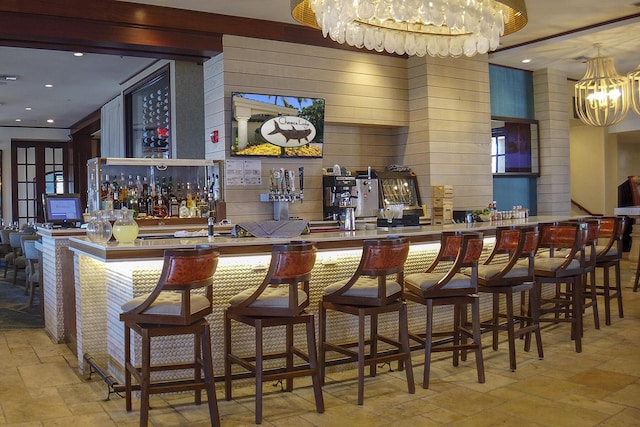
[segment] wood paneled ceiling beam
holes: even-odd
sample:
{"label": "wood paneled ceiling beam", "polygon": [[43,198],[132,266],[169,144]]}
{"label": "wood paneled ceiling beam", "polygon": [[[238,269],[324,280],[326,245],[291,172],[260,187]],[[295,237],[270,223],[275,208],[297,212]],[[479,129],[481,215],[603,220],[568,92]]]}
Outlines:
{"label": "wood paneled ceiling beam", "polygon": [[321,32],[304,26],[194,11],[109,0],[3,0],[0,4],[0,44],[8,46],[70,50],[81,50],[90,52],[175,59],[192,59],[203,61],[222,51],[222,35],[226,34],[335,48],[362,51],[355,48],[344,46],[323,38]]}

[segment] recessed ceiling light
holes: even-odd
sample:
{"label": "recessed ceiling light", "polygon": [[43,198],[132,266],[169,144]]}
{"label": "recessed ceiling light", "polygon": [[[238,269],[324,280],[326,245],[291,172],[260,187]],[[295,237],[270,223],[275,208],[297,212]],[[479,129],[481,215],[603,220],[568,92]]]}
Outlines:
{"label": "recessed ceiling light", "polygon": [[18,118],[19,119],[15,119],[16,122],[21,122],[22,120]]}
{"label": "recessed ceiling light", "polygon": [[533,60],[529,59],[523,59],[521,62],[525,64],[529,63]]}
{"label": "recessed ceiling light", "polygon": [[50,88],[54,87],[53,86],[53,84],[45,84],[45,87]]}
{"label": "recessed ceiling light", "polygon": [[25,107],[26,112],[27,111],[31,111],[33,109],[30,107]]}
{"label": "recessed ceiling light", "polygon": [[47,123],[54,123],[54,120],[53,119],[49,119],[48,118]]}
{"label": "recessed ceiling light", "polygon": [[73,55],[77,57],[81,57],[85,54],[81,52],[74,52]]}

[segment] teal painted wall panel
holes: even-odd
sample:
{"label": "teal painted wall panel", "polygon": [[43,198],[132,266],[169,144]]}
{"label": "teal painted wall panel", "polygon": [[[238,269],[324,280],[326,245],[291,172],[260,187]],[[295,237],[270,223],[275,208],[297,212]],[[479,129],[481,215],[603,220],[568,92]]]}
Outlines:
{"label": "teal painted wall panel", "polygon": [[535,119],[534,108],[533,85],[533,76],[531,72],[498,66],[489,65],[490,88],[491,110],[492,116],[527,119]]}
{"label": "teal painted wall panel", "polygon": [[537,215],[537,177],[514,177],[504,176],[498,177],[494,176],[493,183],[493,194],[499,211],[511,210],[513,206],[521,205],[522,207],[529,208],[531,216]]}

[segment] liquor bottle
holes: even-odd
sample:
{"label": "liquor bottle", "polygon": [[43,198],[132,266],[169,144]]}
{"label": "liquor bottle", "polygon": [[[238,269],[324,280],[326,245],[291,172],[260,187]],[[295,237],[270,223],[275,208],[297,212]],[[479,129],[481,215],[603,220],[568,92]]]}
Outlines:
{"label": "liquor bottle", "polygon": [[114,175],[114,178],[111,184],[111,191],[113,198],[113,208],[114,210],[121,209],[122,205],[121,206],[120,193],[120,185],[118,182],[116,177]]}
{"label": "liquor bottle", "polygon": [[179,215],[180,205],[177,198],[176,199],[175,195],[170,198],[169,215],[172,217],[178,217]]}
{"label": "liquor bottle", "polygon": [[[126,181],[124,176],[124,172],[121,173],[120,182],[120,199],[123,204],[123,208],[126,203],[127,203],[129,186],[128,181]],[[131,178],[131,175],[128,176]]]}
{"label": "liquor bottle", "polygon": [[165,198],[168,196],[168,187],[166,179],[166,177],[164,177],[162,178],[162,182],[160,185],[160,190],[159,195]]}
{"label": "liquor bottle", "polygon": [[191,216],[190,214],[190,210],[187,206],[187,202],[183,200],[184,201],[180,202],[179,213],[179,217],[182,218],[187,218]]}
{"label": "liquor bottle", "polygon": [[103,204],[104,206],[104,200],[106,200],[108,193],[110,188],[109,175],[105,175],[104,180],[101,185],[100,190],[100,197],[101,201],[102,209],[104,209]]}
{"label": "liquor bottle", "polygon": [[[134,218],[137,218],[139,211],[139,195],[137,183],[132,179],[132,175],[129,175],[128,179],[127,190],[127,206],[129,209],[134,211]],[[140,182],[138,176],[137,182]]]}
{"label": "liquor bottle", "polygon": [[155,211],[156,201],[155,192],[152,188],[151,191],[147,193],[146,200],[146,211],[148,216],[155,216]]}
{"label": "liquor bottle", "polygon": [[191,209],[195,207],[195,205],[192,191],[190,182],[188,182],[187,181],[185,190],[186,194],[185,201],[186,199],[186,205],[188,209]]}

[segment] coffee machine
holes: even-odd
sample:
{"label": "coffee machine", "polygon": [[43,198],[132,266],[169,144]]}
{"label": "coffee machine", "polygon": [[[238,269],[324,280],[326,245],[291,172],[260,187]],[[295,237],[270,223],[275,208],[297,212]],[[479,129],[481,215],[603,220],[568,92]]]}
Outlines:
{"label": "coffee machine", "polygon": [[323,178],[323,219],[327,220],[340,221],[343,229],[350,230],[355,230],[356,191],[356,176],[330,175],[324,175]]}

